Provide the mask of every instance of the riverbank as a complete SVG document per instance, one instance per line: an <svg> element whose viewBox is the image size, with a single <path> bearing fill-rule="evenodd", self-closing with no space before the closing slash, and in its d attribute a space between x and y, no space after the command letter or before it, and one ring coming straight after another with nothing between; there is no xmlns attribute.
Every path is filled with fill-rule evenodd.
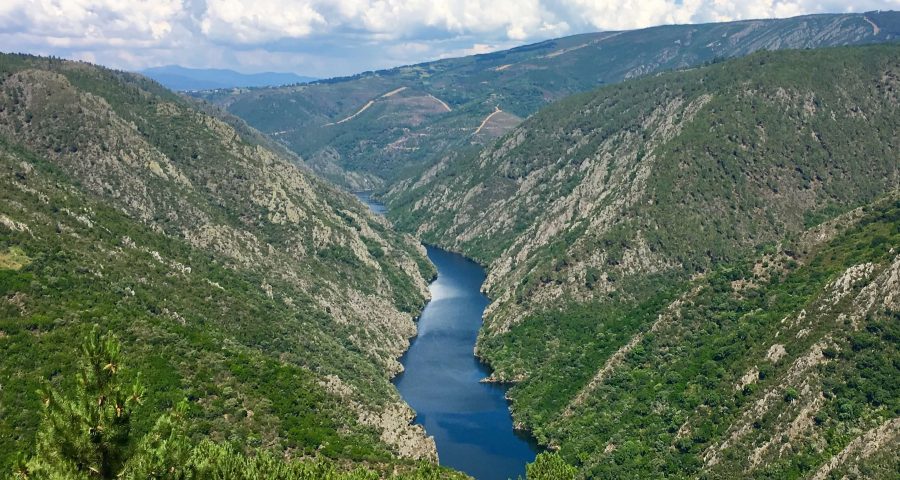
<svg viewBox="0 0 900 480"><path fill-rule="evenodd" d="M483 382L491 377L491 368L473 354L484 311L490 301L481 288L486 276L484 268L464 256L433 246L425 245L428 256L439 274L429 286L431 298L418 319L417 336L412 339L409 350L399 359L405 369L393 380L402 397L416 412L415 423L424 427L426 433L433 437L441 464L464 472L480 480L502 480L524 476L526 464L534 460L539 448L532 438L513 424L506 393L510 386ZM367 196L356 194L376 213L383 214L385 208Z"/></svg>

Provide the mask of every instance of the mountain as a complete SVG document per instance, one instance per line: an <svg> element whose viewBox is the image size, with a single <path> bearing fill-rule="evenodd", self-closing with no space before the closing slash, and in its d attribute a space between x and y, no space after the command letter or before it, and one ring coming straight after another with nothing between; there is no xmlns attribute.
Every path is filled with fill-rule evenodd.
<svg viewBox="0 0 900 480"><path fill-rule="evenodd" d="M306 83L317 80L313 77L300 76L292 73L282 73L270 72L247 74L225 69L197 69L172 65L150 68L138 72L153 79L170 89L178 91L189 91L223 89L255 87L268 87Z"/></svg>
<svg viewBox="0 0 900 480"><path fill-rule="evenodd" d="M897 399L897 321L900 268L900 150L900 45L764 52L699 68L632 80L561 100L535 114L481 153L451 153L419 178L397 183L386 196L394 224L432 243L470 255L490 268L484 288L492 299L476 350L494 369L492 380L516 382L510 393L515 421L561 452L587 476L599 478L706 477L807 478L817 472L885 472L896 467L900 409Z"/></svg>
<svg viewBox="0 0 900 480"><path fill-rule="evenodd" d="M427 281L436 274L419 242L394 231L354 198L292 164L297 160L267 145L268 140L234 118L197 105L143 77L85 64L21 55L1 55L0 62L0 364L0 470L9 472L18 452L30 452L42 408L37 389L47 383L64 388L73 384L80 343L93 324L120 337L131 375L140 371L147 390L135 429L146 433L157 415L186 397L189 402L191 439L240 440L241 449L263 448L295 457L316 456L354 462L389 462L401 467L416 459L435 460L434 443L420 427L408 425L413 415L389 380L402 368L398 360L416 330L413 320L428 296Z"/></svg>
<svg viewBox="0 0 900 480"><path fill-rule="evenodd" d="M302 157L317 172L352 189L372 189L413 174L439 160L446 152L463 148L479 149L546 105L571 94L657 72L694 66L724 58L741 56L758 50L795 49L896 41L900 35L900 15L896 12L872 12L864 14L813 15L786 19L744 21L698 25L670 25L630 31L592 33L556 39L499 52L437 61L296 86L248 91L201 93L202 97L222 105L258 129L273 136Z"/></svg>

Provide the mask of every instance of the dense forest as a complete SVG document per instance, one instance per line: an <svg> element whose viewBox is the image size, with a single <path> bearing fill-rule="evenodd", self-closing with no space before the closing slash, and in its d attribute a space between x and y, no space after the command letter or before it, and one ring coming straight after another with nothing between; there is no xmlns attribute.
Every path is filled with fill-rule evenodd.
<svg viewBox="0 0 900 480"><path fill-rule="evenodd" d="M121 352L121 344L113 333L100 334L99 326L95 325L84 341L78 363L77 380L70 392L51 387L40 390L43 409L35 450L31 455L21 454L12 470L15 478L28 479L199 479L369 480L388 478L394 480L429 480L467 478L427 462L349 468L320 453L292 460L278 457L271 450L260 449L250 453L238 442L215 443L207 439L192 443L188 435L189 405L186 399L156 418L148 432L140 437L132 427L140 414L138 408L148 394L139 374L130 383L124 380L127 364ZM577 471L555 454L544 453L527 470L527 480L573 480Z"/></svg>
<svg viewBox="0 0 900 480"><path fill-rule="evenodd" d="M896 323L897 216L900 48L893 45L759 53L698 68L635 80L564 99L538 113L484 151L447 158L420 178L396 184L386 196L394 223L430 242L468 254L490 268L486 289L492 298L477 353L494 368L493 380L516 382L510 393L515 419L591 477L757 477L802 478L816 473L841 452L852 457L860 441L876 442L848 471L890 472L898 428L891 378L898 378Z"/></svg>
<svg viewBox="0 0 900 480"><path fill-rule="evenodd" d="M0 57L0 360L0 470L9 471L19 452L29 451L38 431L41 397L34 393L46 383L66 391L74 384L76 353L91 324L116 334L132 369L124 374L128 383L139 370L146 390L129 427L138 438L152 431L157 417L187 399L186 431L190 439L240 443L242 449L266 448L275 455L320 456L354 462L395 462L397 458L433 460L433 446L421 430L408 424L413 415L389 382L415 329L413 318L427 298L426 281L435 274L417 241L394 232L353 198L294 166L291 158L234 118L214 115L142 77L84 64L30 56L4 55Z"/></svg>
<svg viewBox="0 0 900 480"><path fill-rule="evenodd" d="M0 476L27 479L232 479L430 480L470 478L440 464L435 441L393 385L437 273L421 242L464 254L488 270L482 292L490 298L474 352L489 376L472 380L503 385L496 398L508 402L516 429L532 435L543 448L525 469L528 480L603 478L895 478L900 470L900 49L897 12L870 12L584 34L496 52L292 86L177 95L146 77L79 62L20 54L0 54ZM343 188L379 188L388 217L375 215Z"/></svg>

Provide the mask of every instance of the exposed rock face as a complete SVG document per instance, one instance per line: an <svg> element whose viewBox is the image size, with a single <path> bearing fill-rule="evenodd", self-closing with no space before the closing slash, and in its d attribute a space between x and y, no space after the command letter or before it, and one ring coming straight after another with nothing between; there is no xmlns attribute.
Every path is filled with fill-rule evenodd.
<svg viewBox="0 0 900 480"><path fill-rule="evenodd" d="M81 114L79 129L67 151L50 153L72 174L97 195L113 195L126 211L153 227L181 237L196 247L212 250L242 268L265 268L273 279L286 280L297 288L309 287L308 280L297 275L297 265L310 261L329 248L347 248L364 267L379 272L381 267L368 251L366 241L377 243L414 283L419 299L427 298L427 286L416 264L408 258L409 252L419 253L415 241L408 237L399 243L382 237L367 224L377 222L367 212L353 211L352 201L344 197L337 209L328 203L341 194L308 175L301 174L295 167L264 147L245 144L231 125L168 101L155 106L161 120L181 121L199 130L205 130L223 141L222 157L179 168L158 146L152 145L134 124L121 117L102 97L75 88L63 74L42 70L24 70L11 75L3 84L4 91L25 93L16 110L6 110L0 130L38 148L48 129L63 127L68 112ZM375 341L356 340L392 373L397 371L395 359L406 349L406 339L414 334L411 312L397 312L391 289L383 277L375 276L374 294L361 294L356 285L344 283L340 278L316 278L327 283L318 300L331 310L336 322L362 324L368 333L377 337ZM200 195L245 215L253 208L266 213L256 219L246 217L237 223L222 223L221 213L209 204L197 203L192 195ZM350 216L359 228L347 228L339 215ZM276 228L286 229L287 235L276 240L269 233ZM237 183L226 177L241 178ZM24 122L27 115L36 119ZM166 226L157 219L167 219Z"/></svg>
<svg viewBox="0 0 900 480"><path fill-rule="evenodd" d="M764 79L799 61L804 71L833 76L826 51L811 53L762 54L720 66L642 80L562 101L534 116L491 148L464 159L448 156L418 178L400 183L389 192L388 201L398 225L442 246L470 255L490 266L485 288L495 300L486 313L486 335L500 334L531 312L560 301L591 299L622 291L629 278L679 271L698 272L749 247L779 240L785 232L801 232L810 217L865 201L898 185L897 152L886 153L849 148L841 152L842 167L854 171L839 175L813 157L837 154L831 150L843 134L832 131L834 124L868 137L864 149L892 145L894 133L884 135L867 127L864 118L894 125L898 122L897 102L884 79L896 76L896 49L862 49L846 54L860 65L846 80L857 86L853 94L830 85L790 80L767 86ZM747 74L744 82L719 81L720 75L739 69ZM757 109L753 120L736 118L736 112ZM784 154L797 144L810 145L806 153ZM768 64L772 72L752 68L755 63ZM784 128L794 128L792 117L800 119L795 131L786 134ZM747 87L758 80L766 86Z"/></svg>
<svg viewBox="0 0 900 480"><path fill-rule="evenodd" d="M323 384L328 390L337 395L350 404L351 408L357 413L359 422L364 425L376 428L381 432L380 439L391 446L397 454L405 458L429 460L438 463L438 456L436 447L433 437L427 435L423 427L412 423L415 417L415 413L407 404L399 402L393 402L386 405L377 412L355 400L356 394L353 388L343 383L339 377L333 375L325 378Z"/></svg>
<svg viewBox="0 0 900 480"><path fill-rule="evenodd" d="M697 458L699 468L679 467L688 478L726 478L736 475L748 478L771 478L772 472L795 465L804 478L829 478L841 474L880 478L896 467L898 427L895 412L876 397L883 386L860 381L895 371L896 345L891 335L879 334L896 320L898 293L900 289L900 256L891 245L878 247L870 260L856 261L847 252L863 252L883 232L890 232L888 244L896 243L900 196L900 190L865 208L871 215L861 220L857 209L804 234L789 246L768 255L740 274L742 289L729 289L729 282L700 277L693 279L694 287L663 308L656 320L611 354L569 404L538 427L549 436L549 444L565 449L575 442L584 458L589 458L589 475L616 470L613 466L627 460L613 446L622 438L643 443L660 464L672 465L676 458ZM740 339L734 357L714 349L723 361L695 362L703 367L697 376L682 373L690 358L702 354L717 329L738 331L750 325L765 325L755 334ZM714 376L704 401L686 410L683 397L672 397L665 379L680 379L696 385ZM763 308L738 310L731 327L720 325L723 298L741 299L762 296L773 313ZM635 404L629 392L643 384L652 392L645 404ZM789 310L774 305L772 299L803 295ZM664 418L665 429L655 430L653 418ZM840 270L822 266L830 261L845 265ZM686 445L704 445L695 456ZM618 430L620 424L630 422L632 428ZM595 439L589 433L598 430L605 433ZM712 424L720 425L718 432L706 430ZM868 395L873 400L851 403ZM692 395L692 386L679 395ZM830 234L839 229L844 235Z"/></svg>
<svg viewBox="0 0 900 480"><path fill-rule="evenodd" d="M414 316L428 298L427 281L434 273L420 244L410 236L395 234L385 219L377 218L355 199L291 163L296 162L235 119L203 111L146 79L86 65L27 57L0 57L0 148L4 162L15 166L2 178L11 189L44 200L55 185L46 172L49 167L67 180L72 204L55 210L66 220L48 232L46 213L37 214L38 204L6 202L0 209L0 232L30 235L32 222L43 225L34 242L46 242L59 236L83 239L97 237L98 250L111 256L146 257L151 269L143 277L137 266L125 284L115 286L127 303L142 298L144 287L171 277L189 283L196 280L258 310L249 309L262 318L236 317L226 305L213 316L200 317L186 302L162 300L157 316L184 328L218 327L236 341L289 365L307 369L315 375L336 375L353 388L353 401L361 423L383 431L382 440L400 455L434 460L434 445L419 428L409 427L410 412L388 380L401 369L398 359L415 333ZM132 221L136 233L107 238L115 229L106 208ZM250 285L231 283L203 276L221 266ZM147 243L147 232L163 237L172 248ZM271 421L263 409L254 407L255 415L248 423ZM102 209L75 203L79 194ZM103 264L84 267L103 275Z"/></svg>
<svg viewBox="0 0 900 480"><path fill-rule="evenodd" d="M437 463L438 457L433 437L427 436L423 426L411 424L416 415L407 404L394 403L378 414L363 414L360 421L364 424L371 425L382 431L381 438L384 442L394 447L399 455L408 458L429 460Z"/></svg>
<svg viewBox="0 0 900 480"><path fill-rule="evenodd" d="M630 31L588 33L546 41L509 50L407 66L306 85L212 93L205 95L269 134L308 160L320 174L354 189L367 189L381 182L393 183L410 168L427 169L452 150L487 145L551 102L579 92L658 72L701 65L705 62L745 55L759 50L804 49L894 41L898 37L897 12L872 12L865 14L815 15L791 18L729 22L698 25L669 25Z"/></svg>
<svg viewBox="0 0 900 480"><path fill-rule="evenodd" d="M857 437L840 452L819 469L811 480L825 480L832 471L839 467L843 467L851 472L858 474L859 470L853 467L863 462L876 452L892 444L896 445L900 438L900 419L894 418L877 427L872 429Z"/></svg>
<svg viewBox="0 0 900 480"><path fill-rule="evenodd" d="M722 453L728 451L740 451L751 445L747 460L749 468L754 469L785 455L796 453L795 443L816 443L816 436L823 433L813 428L813 418L826 402L821 393L822 389L819 366L830 360L822 353L826 348L834 350L841 348L832 340L833 332L841 332L845 328L854 331L860 327L860 319L868 315L879 315L894 308L893 298L900 287L900 254L884 265L867 263L852 266L827 286L820 299L807 310L801 310L797 316L784 322L772 338L796 337L798 332L819 332L820 338L801 355L795 356L779 382L764 393L730 428L725 440L708 448L702 457L708 468L713 469L721 460ZM886 442L900 434L896 418L853 440L847 447L824 464L813 478L822 478L835 466L846 462L851 451L864 458L876 450L887 446ZM754 423L765 417L775 417L776 426L767 432L768 438L753 433ZM788 355L782 344L774 344L764 360L775 363ZM790 400L789 408L785 408L784 392L787 387L794 388L798 397ZM845 287L849 279L855 286L851 298L847 298L850 293ZM857 444L864 441L868 443L868 450L860 452Z"/></svg>
<svg viewBox="0 0 900 480"><path fill-rule="evenodd" d="M900 105L896 94L900 49L894 46L760 54L703 68L642 79L563 100L537 114L479 154L447 157L420 176L397 184L387 196L395 224L426 240L474 257L489 267L485 288L492 299L476 352L494 366L493 381L516 381L510 393L514 418L543 442L580 461L586 478L677 476L724 478L740 473L763 479L795 468L810 475L851 440L850 434L836 438L827 430L893 435L877 429L896 414L882 403L878 384L867 390L870 400L849 399L863 377L889 375L895 353L892 334L879 335L897 312L896 192L900 186L898 140ZM861 470L890 468L897 446L884 442L872 455L849 455ZM859 351L881 357L848 360ZM838 460L842 473L853 461Z"/></svg>

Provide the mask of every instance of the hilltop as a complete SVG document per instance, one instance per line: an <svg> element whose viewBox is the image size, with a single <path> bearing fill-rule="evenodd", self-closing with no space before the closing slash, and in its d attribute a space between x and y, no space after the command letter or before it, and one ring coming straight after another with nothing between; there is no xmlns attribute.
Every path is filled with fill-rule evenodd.
<svg viewBox="0 0 900 480"><path fill-rule="evenodd" d="M395 462L397 458L435 460L434 444L420 428L408 425L413 415L389 381L402 367L397 360L415 333L413 318L429 296L425 285L435 273L417 240L396 233L354 198L295 166L296 160L238 120L182 98L143 77L86 64L20 55L1 55L0 60L0 342L0 470L8 471L18 452L30 452L40 415L39 386L48 381L63 388L71 385L80 342L93 323L121 338L131 372L142 372L148 394L139 409L138 431L146 432L155 417L182 399L190 401L190 437L215 441L242 439L241 448L263 448L296 457L315 455L358 462Z"/></svg>
<svg viewBox="0 0 900 480"><path fill-rule="evenodd" d="M835 469L871 468L889 472L898 434L896 394L884 379L897 377L896 324L900 236L896 195L900 184L900 95L900 47L894 45L760 53L699 68L628 81L564 99L540 111L480 153L450 155L415 179L397 183L387 194L390 216L398 226L431 243L459 251L489 266L486 290L492 299L478 345L478 354L494 368L493 380L517 383L510 392L515 420L590 474L601 477L712 476L798 477Z"/></svg>
<svg viewBox="0 0 900 480"><path fill-rule="evenodd" d="M741 21L715 24L662 26L630 31L602 32L566 37L487 54L438 61L281 88L226 91L200 94L277 139L300 156L318 173L351 189L368 190L417 173L453 150L482 148L546 105L572 94L667 70L681 69L725 58L742 56L758 50L799 49L895 41L900 33L900 14L893 12L872 12L864 14L813 15L786 19Z"/></svg>
<svg viewBox="0 0 900 480"><path fill-rule="evenodd" d="M316 78L287 73L267 72L250 74L246 74L226 69L199 69L170 65L166 66L148 68L140 71L139 73L155 80L170 89L177 91L191 91L256 87L268 87L306 83L317 80Z"/></svg>

